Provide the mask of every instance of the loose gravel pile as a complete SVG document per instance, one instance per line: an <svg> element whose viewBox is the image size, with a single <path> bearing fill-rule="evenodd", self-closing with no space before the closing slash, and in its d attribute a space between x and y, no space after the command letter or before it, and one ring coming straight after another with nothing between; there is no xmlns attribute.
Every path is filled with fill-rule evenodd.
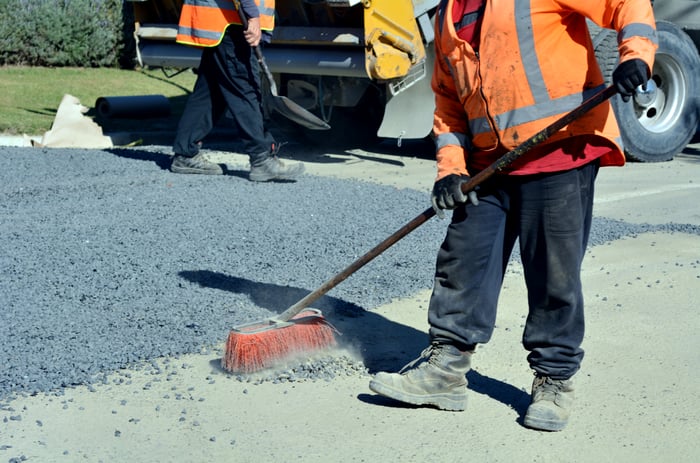
<svg viewBox="0 0 700 463"><path fill-rule="evenodd" d="M45 392L76 384L90 384L121 368L157 358L197 352L222 343L231 326L271 316L292 305L425 209L429 202L427 193L361 182L306 176L298 182L257 184L245 180L245 165L224 176L188 176L169 173L169 155L143 149L95 150L51 150L6 147L0 148L3 167L0 171L0 308L0 400L14 393ZM336 311L347 313L370 310L394 298L408 296L431 286L434 259L448 221L433 220L419 228L313 305L326 313ZM660 230L700 234L698 227L683 225L638 225L598 218L594 223L591 246L641 233ZM332 368L328 359L267 380L296 380L345 369L362 371L355 361L343 358Z"/></svg>

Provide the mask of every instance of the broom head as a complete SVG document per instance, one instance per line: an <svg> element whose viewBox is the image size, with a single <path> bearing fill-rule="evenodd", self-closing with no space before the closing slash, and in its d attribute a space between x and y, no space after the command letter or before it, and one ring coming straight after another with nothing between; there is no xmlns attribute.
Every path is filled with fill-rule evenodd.
<svg viewBox="0 0 700 463"><path fill-rule="evenodd" d="M327 322L318 309L306 309L287 322L270 319L238 326L233 328L229 334L221 362L222 368L227 371L234 373L251 373L275 366L293 358L309 352L316 351L336 345L334 327Z"/></svg>

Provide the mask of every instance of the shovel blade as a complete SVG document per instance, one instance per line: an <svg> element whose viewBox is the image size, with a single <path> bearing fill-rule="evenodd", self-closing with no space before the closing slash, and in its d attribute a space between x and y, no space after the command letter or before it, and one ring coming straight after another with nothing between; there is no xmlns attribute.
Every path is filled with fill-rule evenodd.
<svg viewBox="0 0 700 463"><path fill-rule="evenodd" d="M273 108L282 115L291 120L311 130L326 130L330 129L330 125L288 98L283 96L272 95L273 104Z"/></svg>

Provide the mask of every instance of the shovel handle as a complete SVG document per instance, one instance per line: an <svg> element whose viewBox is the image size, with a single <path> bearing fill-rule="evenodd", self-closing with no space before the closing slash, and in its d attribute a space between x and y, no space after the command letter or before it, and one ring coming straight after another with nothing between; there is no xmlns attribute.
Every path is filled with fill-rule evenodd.
<svg viewBox="0 0 700 463"><path fill-rule="evenodd" d="M535 146L545 141L554 133L560 130L599 104L616 94L617 90L614 86L609 86L588 99L580 105L533 136L511 151L502 156L488 167L474 176L466 183L462 185L462 191L466 194L497 172L502 170ZM349 265L346 269L334 276L314 291L274 318L278 321L288 321L330 290L339 284L394 244L437 214L434 209L430 207L417 216L368 252Z"/></svg>

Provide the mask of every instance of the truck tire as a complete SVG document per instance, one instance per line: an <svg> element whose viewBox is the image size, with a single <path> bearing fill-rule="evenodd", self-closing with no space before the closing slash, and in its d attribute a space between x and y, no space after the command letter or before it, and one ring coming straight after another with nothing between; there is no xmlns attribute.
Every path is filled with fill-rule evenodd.
<svg viewBox="0 0 700 463"><path fill-rule="evenodd" d="M657 21L657 29L659 44L647 93L639 93L627 103L623 102L620 96L615 96L611 101L620 129L627 159L645 162L656 162L669 161L684 149L696 133L699 118L698 95L700 95L700 56L692 40L678 27L668 21ZM612 73L619 60L616 34L613 30L591 28L597 61L608 85L612 80Z"/></svg>

